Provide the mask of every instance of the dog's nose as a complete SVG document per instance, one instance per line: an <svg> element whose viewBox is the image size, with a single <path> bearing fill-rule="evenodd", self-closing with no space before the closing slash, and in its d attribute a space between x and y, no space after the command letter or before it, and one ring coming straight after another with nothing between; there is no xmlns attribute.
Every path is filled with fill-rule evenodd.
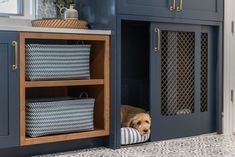
<svg viewBox="0 0 235 157"><path fill-rule="evenodd" d="M146 134L148 131L148 129L143 130Z"/></svg>

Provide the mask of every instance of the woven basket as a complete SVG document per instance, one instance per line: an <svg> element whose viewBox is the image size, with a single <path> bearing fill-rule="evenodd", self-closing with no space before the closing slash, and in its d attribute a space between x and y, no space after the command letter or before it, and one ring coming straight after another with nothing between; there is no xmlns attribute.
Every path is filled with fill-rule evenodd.
<svg viewBox="0 0 235 157"><path fill-rule="evenodd" d="M30 44L26 44L26 57L25 72L26 80L51 80L72 79L90 79L90 55L91 45L50 45Z"/></svg>
<svg viewBox="0 0 235 157"><path fill-rule="evenodd" d="M40 20L34 20L31 22L33 27L43 27L56 28L60 28L77 29L88 29L88 25L87 21L80 20L76 19L42 19Z"/></svg>
<svg viewBox="0 0 235 157"><path fill-rule="evenodd" d="M95 98L83 98L85 99L80 98L76 99L72 98L57 98L55 99L49 99L29 100L26 104L26 132L28 136L33 137L43 136L47 135L74 132L80 131L93 130L94 128L94 121L93 119Z"/></svg>

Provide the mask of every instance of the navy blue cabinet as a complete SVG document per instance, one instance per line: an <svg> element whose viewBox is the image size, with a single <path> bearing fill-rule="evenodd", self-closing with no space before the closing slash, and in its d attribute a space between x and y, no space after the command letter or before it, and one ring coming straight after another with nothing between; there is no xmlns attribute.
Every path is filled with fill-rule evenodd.
<svg viewBox="0 0 235 157"><path fill-rule="evenodd" d="M111 56L111 72L112 84L111 88L112 110L111 137L109 141L112 148L120 148L120 104L128 104L143 108L151 113L153 123L152 128L151 141L187 136L205 133L216 132L221 133L222 127L222 58L222 42L223 0L115 0L100 0L97 2L93 0L80 0L80 16L88 21L93 29L112 29Z"/></svg>
<svg viewBox="0 0 235 157"><path fill-rule="evenodd" d="M18 33L14 32L0 32L0 148L5 148L17 146L19 145L19 118L20 120L19 113L19 81L18 52L18 44L19 38Z"/></svg>
<svg viewBox="0 0 235 157"><path fill-rule="evenodd" d="M191 19L206 20L210 20L221 21L223 16L223 0L144 0L146 1L140 0L118 0L117 3L117 13L121 14L142 15L162 17L171 17L184 18Z"/></svg>

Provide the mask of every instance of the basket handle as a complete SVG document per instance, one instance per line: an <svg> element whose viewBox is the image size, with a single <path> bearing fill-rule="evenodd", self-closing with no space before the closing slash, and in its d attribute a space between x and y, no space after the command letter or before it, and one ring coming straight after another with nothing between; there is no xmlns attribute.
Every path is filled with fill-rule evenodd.
<svg viewBox="0 0 235 157"><path fill-rule="evenodd" d="M81 92L80 96L79 97L80 99L83 98L84 94L86 97L84 98L88 99L88 93L86 92Z"/></svg>

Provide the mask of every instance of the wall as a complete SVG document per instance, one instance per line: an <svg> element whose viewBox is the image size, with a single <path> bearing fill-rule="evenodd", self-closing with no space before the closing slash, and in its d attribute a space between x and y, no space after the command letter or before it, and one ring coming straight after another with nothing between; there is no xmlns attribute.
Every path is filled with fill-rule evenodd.
<svg viewBox="0 0 235 157"><path fill-rule="evenodd" d="M231 66L233 66L233 60L231 63L231 57L232 59L235 55L233 51L234 51L235 47L234 38L234 34L230 31L232 30L231 26L232 26L231 22L235 20L234 12L234 8L235 4L234 0L225 0L224 3L225 3L224 16L224 94L224 103L224 108L223 127L223 133L228 134L230 134L234 132L234 126L235 120L233 115L235 115L234 105L231 101L231 90L234 88L233 85L234 80L230 79L235 77L230 75L233 69Z"/></svg>

